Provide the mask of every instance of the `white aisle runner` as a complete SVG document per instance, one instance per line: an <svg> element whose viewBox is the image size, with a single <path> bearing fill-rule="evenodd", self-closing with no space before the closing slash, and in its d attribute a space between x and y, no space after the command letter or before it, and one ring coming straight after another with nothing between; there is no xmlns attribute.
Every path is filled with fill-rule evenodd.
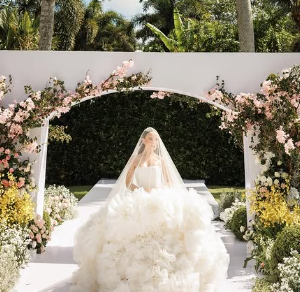
<svg viewBox="0 0 300 292"><path fill-rule="evenodd" d="M111 189L113 181L99 181L82 200L78 203L78 216L76 219L67 221L60 226L56 227L52 235L52 239L48 244L44 253L36 256L26 268L21 271L21 277L19 282L15 288L14 292L69 292L71 284L70 280L73 272L78 268L73 259L72 254L74 243L73 239L76 231L89 217L90 214L96 212L101 206L105 200ZM230 265L226 285L222 288L221 292L250 292L255 274L254 270L252 266L247 267L247 269L243 269L243 262L246 256L246 243L238 241L231 233L223 229L222 223L214 222L217 231L224 242L227 249L230 255ZM205 192L205 196L213 208L211 197ZM200 181L201 188L206 191L206 186ZM198 185L187 185L195 188L199 187L199 182Z"/></svg>

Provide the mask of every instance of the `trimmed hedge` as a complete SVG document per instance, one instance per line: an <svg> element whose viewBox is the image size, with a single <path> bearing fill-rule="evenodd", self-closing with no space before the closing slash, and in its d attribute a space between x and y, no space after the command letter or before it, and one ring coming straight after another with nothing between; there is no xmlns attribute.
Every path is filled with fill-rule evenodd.
<svg viewBox="0 0 300 292"><path fill-rule="evenodd" d="M285 257L289 257L290 255L291 249L297 250L300 254L300 225L291 225L293 226L288 226L283 229L279 234L276 239L271 251L271 257L270 262L271 268L273 271L274 276L278 278L279 276L279 272L277 268L278 264L283 262L283 258Z"/></svg>
<svg viewBox="0 0 300 292"><path fill-rule="evenodd" d="M244 241L244 240L243 236L245 232L241 232L240 229L241 225L242 226L246 228L247 226L247 212L246 207L241 207L235 211L230 222L230 228L231 230L238 239Z"/></svg>
<svg viewBox="0 0 300 292"><path fill-rule="evenodd" d="M48 148L47 169L46 178L47 184L82 185L89 184L94 185L100 178L117 178L128 160L143 130L150 126L154 127L159 133L182 177L186 179L205 179L207 184L230 185L242 185L244 181L244 168L242 151L234 145L232 137L227 133L219 129L220 117L216 115L207 116L212 113L210 106L204 103L200 103L195 99L189 97L174 95L161 100L149 98L152 92L137 91L130 93L121 93L105 95L79 104L73 107L70 112L50 122L54 125L63 125L68 127L67 132L72 136L72 140L68 145L55 142L51 142Z"/></svg>

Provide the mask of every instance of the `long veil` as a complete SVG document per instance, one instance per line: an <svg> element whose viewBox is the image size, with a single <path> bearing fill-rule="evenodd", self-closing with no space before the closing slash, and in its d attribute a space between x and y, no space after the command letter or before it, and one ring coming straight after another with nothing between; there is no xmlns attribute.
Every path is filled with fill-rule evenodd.
<svg viewBox="0 0 300 292"><path fill-rule="evenodd" d="M136 172L139 167L148 167L150 166L145 164L145 149L144 140L149 133L154 133L156 138L156 144L154 152L156 159L156 164L162 168L160 181L161 181L160 188L175 188L186 189L186 188L182 179L167 150L161 138L156 130L151 127L147 127L143 132L140 137L136 146L131 156L123 170L106 200L105 205L108 205L113 198L117 195L121 195L127 192L131 192L140 187L138 182L136 178ZM153 179L150 174L147 178L150 182Z"/></svg>

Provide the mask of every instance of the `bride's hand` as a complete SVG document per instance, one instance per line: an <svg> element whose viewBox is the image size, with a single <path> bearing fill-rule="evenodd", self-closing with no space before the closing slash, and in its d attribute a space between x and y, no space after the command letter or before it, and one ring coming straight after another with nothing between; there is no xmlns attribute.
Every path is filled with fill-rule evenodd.
<svg viewBox="0 0 300 292"><path fill-rule="evenodd" d="M145 191L149 193L151 192L152 188L148 187L147 187L143 189L145 190Z"/></svg>

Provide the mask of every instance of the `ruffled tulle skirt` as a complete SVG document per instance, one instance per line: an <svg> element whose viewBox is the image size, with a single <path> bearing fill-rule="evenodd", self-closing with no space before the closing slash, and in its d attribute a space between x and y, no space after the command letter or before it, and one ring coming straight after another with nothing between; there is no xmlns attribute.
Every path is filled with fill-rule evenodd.
<svg viewBox="0 0 300 292"><path fill-rule="evenodd" d="M80 266L73 276L73 284L72 291L110 292L187 292L218 291L220 284L225 280L229 263L229 256L221 239L216 233L211 223L212 211L205 199L193 191L182 191L171 189L159 190L148 193L140 189L132 193L128 193L122 196L115 196L107 208L103 208L97 213L92 215L88 222L81 227L76 236L76 243L74 249L74 257Z"/></svg>

